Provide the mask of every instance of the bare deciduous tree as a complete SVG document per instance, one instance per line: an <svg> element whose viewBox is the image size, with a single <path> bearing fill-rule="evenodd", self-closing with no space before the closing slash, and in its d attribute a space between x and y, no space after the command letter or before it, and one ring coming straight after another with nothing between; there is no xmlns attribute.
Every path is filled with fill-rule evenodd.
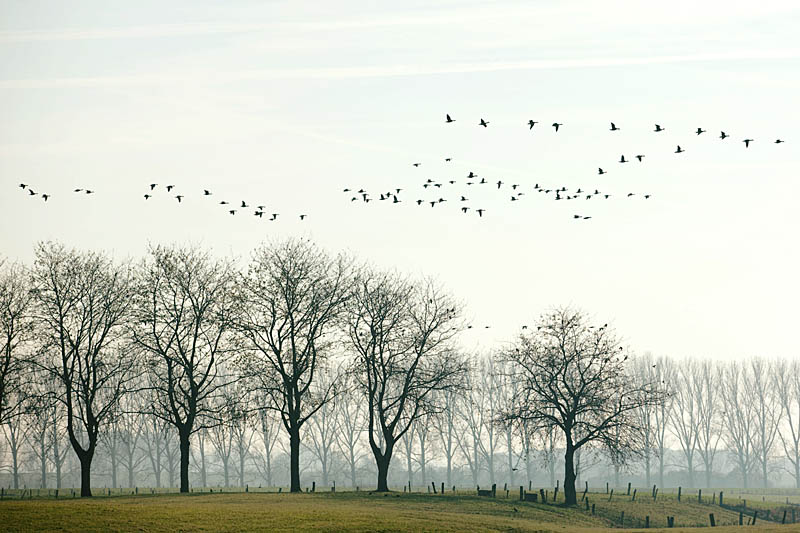
<svg viewBox="0 0 800 533"><path fill-rule="evenodd" d="M260 391L271 398L266 407L277 411L289 436L290 446L290 491L300 492L300 458L301 428L312 415L333 397L335 382L324 390L311 388L318 372L330 354L333 328L350 296L350 261L343 255L331 257L307 240L288 240L279 244L262 246L254 252L251 265L242 285L242 300L246 302L238 320L238 327L245 339L248 350L243 366L247 377L257 382Z"/></svg>
<svg viewBox="0 0 800 533"><path fill-rule="evenodd" d="M436 393L462 387L466 366L452 346L452 341L459 328L459 306L430 280L416 284L392 274L365 272L360 278L348 315L350 344L354 352L353 373L367 402L369 443L378 469L377 491L388 491L387 475L395 445L419 418L441 412L444 407Z"/></svg>
<svg viewBox="0 0 800 533"><path fill-rule="evenodd" d="M233 340L233 319L236 303L236 271L230 261L214 259L207 253L196 248L164 247L150 248L150 257L140 265L132 338L135 344L143 350L148 364L150 385L155 394L149 413L174 427L178 434L180 455L180 492L189 492L190 438L197 430L217 424L216 397L229 378L218 371L237 353Z"/></svg>
<svg viewBox="0 0 800 533"><path fill-rule="evenodd" d="M34 330L32 311L32 290L27 269L18 264L6 264L0 259L0 426L10 416L18 413L18 403L10 400L23 399L23 395L15 394L23 379L22 373L24 360L21 351L32 338Z"/></svg>
<svg viewBox="0 0 800 533"><path fill-rule="evenodd" d="M795 360L790 362L783 360L777 362L774 368L774 385L776 389L776 393L785 414L785 425L780 429L779 434L784 451L792 468L791 473L795 480L796 488L800 488L800 361Z"/></svg>
<svg viewBox="0 0 800 533"><path fill-rule="evenodd" d="M130 270L127 266L118 266L102 254L74 251L52 243L42 243L37 248L33 275L37 314L42 344L37 365L57 381L59 388L57 398L65 407L69 440L81 464L81 497L91 497L91 464L95 454L101 428L111 417L130 380L137 362L124 339L124 324L128 318L132 289Z"/></svg>
<svg viewBox="0 0 800 533"><path fill-rule="evenodd" d="M569 505L576 504L574 452L582 447L596 442L615 449L618 456L635 450L641 430L634 416L635 410L648 403L657 405L662 399L654 383L639 383L628 372L625 355L619 342L607 326L595 327L588 325L582 313L568 308L562 308L541 317L534 334L521 336L518 345L507 353L507 357L519 370L519 388L525 403L505 416L512 419L526 419L542 428L557 427L565 441L565 471L564 488L565 502Z"/></svg>

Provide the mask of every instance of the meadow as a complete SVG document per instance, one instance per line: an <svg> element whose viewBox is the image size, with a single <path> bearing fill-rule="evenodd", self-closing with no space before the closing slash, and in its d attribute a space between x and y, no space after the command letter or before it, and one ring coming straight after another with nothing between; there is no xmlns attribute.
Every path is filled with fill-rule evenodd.
<svg viewBox="0 0 800 533"><path fill-rule="evenodd" d="M589 532L616 529L667 528L667 516L674 516L674 530L709 526L709 514L713 513L718 531L733 531L738 526L741 511L745 527L757 510L756 526L760 532L800 530L800 524L790 525L793 507L796 518L800 519L800 506L753 496L744 509L738 496L732 497L721 507L704 494L699 502L696 494L683 494L680 503L675 493L659 494L654 501L650 493L638 494L635 501L625 491L610 496L604 492L589 492L586 496L589 506L582 500L577 508L566 508L561 503L521 502L518 493L498 491L497 498L479 497L472 491L441 494L412 493L326 492L291 494L255 489L248 492L196 492L184 495L165 492L150 494L149 488L133 495L128 491L95 491L99 496L89 499L72 498L69 491L62 491L59 498L35 490L26 498L8 494L0 504L0 527L5 531L97 531L484 531ZM786 525L782 525L783 510L787 511Z"/></svg>

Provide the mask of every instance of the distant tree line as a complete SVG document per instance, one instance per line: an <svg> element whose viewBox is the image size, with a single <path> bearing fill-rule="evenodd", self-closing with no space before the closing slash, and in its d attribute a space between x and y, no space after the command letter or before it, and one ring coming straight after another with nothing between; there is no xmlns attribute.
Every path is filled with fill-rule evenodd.
<svg viewBox="0 0 800 533"><path fill-rule="evenodd" d="M38 244L32 265L0 264L0 422L3 432L0 465L10 485L54 486L79 482L82 496L90 496L93 479L114 486L171 486L187 492L191 486L287 485L300 492L304 475L327 487L335 480L352 487L368 484L381 492L402 485L505 483L513 485L562 481L567 501L574 501L576 483L609 464L618 485L620 473L641 472L643 480L664 486L669 471L683 471L689 486L712 485L712 475L733 472L745 488L756 480L765 486L778 469L784 469L800 488L800 363L756 358L741 362L684 361L629 353L609 326L591 324L585 313L566 307L547 312L509 344L489 354L468 354L457 341L467 326L463 305L435 281L378 269L345 254L331 254L305 239L270 242L255 249L243 266L194 246L155 246L139 261L117 261L105 253L75 250L50 241Z"/></svg>

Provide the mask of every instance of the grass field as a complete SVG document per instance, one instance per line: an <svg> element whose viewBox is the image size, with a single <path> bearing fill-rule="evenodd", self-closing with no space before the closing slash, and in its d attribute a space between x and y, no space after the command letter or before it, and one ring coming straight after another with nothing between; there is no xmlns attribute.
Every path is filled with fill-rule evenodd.
<svg viewBox="0 0 800 533"><path fill-rule="evenodd" d="M651 528L665 528L667 516L675 516L675 530L709 525L709 513L714 513L718 531L732 531L738 526L739 511L684 498L680 503L670 494L656 500L641 498L634 502L627 495L616 495L611 499L604 493L589 493L588 500L595 505L595 515L585 509L585 504L570 510L559 505L523 503L513 497L481 498L467 493L438 495L392 493L387 495L358 492L284 494L251 493L173 494L103 497L88 499L46 499L0 501L0 530L11 531L331 531L527 531L535 532L580 531L592 532L616 528L642 528L648 515ZM771 520L765 518L767 508L759 508L758 532L800 530L800 524L781 526L777 507L769 509ZM624 511L624 524L620 520Z"/></svg>

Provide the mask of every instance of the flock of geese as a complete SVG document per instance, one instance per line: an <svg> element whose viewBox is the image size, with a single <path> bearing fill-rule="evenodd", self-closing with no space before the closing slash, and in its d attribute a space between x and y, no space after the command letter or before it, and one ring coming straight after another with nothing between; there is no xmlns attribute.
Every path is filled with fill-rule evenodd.
<svg viewBox="0 0 800 533"><path fill-rule="evenodd" d="M546 196L552 194L551 199L558 201L567 201L581 199L590 200L594 198L608 200L613 195L595 188L585 190L580 187L571 191L566 186L554 187L541 186L537 182L533 187L533 192L542 193ZM390 204L400 204L403 200L400 195L403 189L397 188L378 192L373 195L364 188L354 189L346 186L342 193L349 193L351 203L359 201L368 203L374 200ZM520 183L505 183L501 179L489 181L484 177L470 171L465 177L464 183L468 186L477 185L476 190L481 186L492 185L496 186L496 190L500 190L505 186L509 194L509 202L520 201L525 194ZM454 197L446 198L442 196L426 199L417 198L412 201L418 206L428 205L432 208L450 201L458 205L462 213L467 214L472 211L482 218L487 211L484 207L472 208L466 194L457 193ZM441 182L428 178L421 186L427 190L435 191L458 184L458 180L446 180ZM622 197L627 198L639 197L647 201L652 194L629 192ZM571 217L576 220L589 220L593 216L577 214ZM557 134L565 123L553 122L551 126ZM653 132L658 133L666 131L666 127L656 123ZM528 131L541 122L531 119L527 121ZM490 122L481 117L478 126L488 128ZM621 165L632 161L623 154L618 161ZM616 132L622 129L611 121L609 131ZM646 154L636 154L633 158L641 164ZM747 138L742 140L747 149L755 139ZM457 121L446 113L445 123L451 124ZM693 133L698 136L707 131L699 126ZM719 137L723 141L731 136L722 130ZM597 175L603 175L609 172L603 168L598 166ZM680 154L686 151L678 144L674 154ZM416 162L411 164L416 168L421 167L422 163ZM785 142L781 139L776 139L773 144L780 144ZM453 158L447 157L443 160L450 163Z"/></svg>
<svg viewBox="0 0 800 533"><path fill-rule="evenodd" d="M429 205L432 209L447 202L455 203L463 214L467 214L471 211L482 218L487 211L485 207L473 207L467 195L485 188L491 188L497 191L505 191L510 202L520 201L525 193L520 183L507 183L500 179L494 181L470 171L464 178L464 183L470 189L463 189L453 197L446 198L444 194L437 194L431 199L415 198L412 202L419 206ZM541 186L537 182L529 192L539 193L556 201L566 201L599 199L606 200L611 198L613 194L597 189L569 189L565 186ZM364 188L358 189L347 187L342 190L350 195L350 202L360 201L367 204L374 200L390 204L399 204L404 201L401 196L403 188L399 187L377 192L374 196ZM252 215L262 219L266 213L268 221L277 221L279 213L267 213L265 205L251 205L245 200L232 203L222 199L218 204L231 216L252 210ZM457 184L458 180L451 179L440 182L429 178L422 184L422 188L430 192L448 189ZM26 183L20 183L19 187L31 198L38 197L47 203L52 195L48 193L39 193ZM151 182L143 197L146 202L155 195L159 184ZM630 160L623 154L617 162L621 164L629 163L634 159L641 164L646 154L636 154ZM627 198L639 197L647 201L652 195L633 192L629 192L622 197ZM86 188L75 188L72 193L84 195L96 194L94 190ZM554 122L550 125L556 134L564 127L564 123ZM573 220L590 220L592 216L574 213ZM526 122L529 131L541 122L531 119ZM173 196L177 204L181 204L186 196L180 193ZM207 197L213 196L213 192L204 188L198 196ZM653 132L658 133L665 132L666 128L656 123ZM481 117L478 126L488 128L490 122ZM718 138L724 141L732 136L722 130ZM163 187L167 194L171 194L176 187L170 184ZM609 131L617 132L622 129L611 121ZM747 149L755 140L751 138L741 140ZM708 132L699 126L693 133L698 136ZM445 123L451 124L457 121L446 113ZM680 154L687 151L677 144L674 154ZM598 175L603 175L609 172L603 168L598 166ZM786 142L780 138L775 140L774 145ZM307 214L298 214L301 221L307 218ZM420 168L422 163L416 162L412 164L415 168ZM447 157L444 161L450 163L453 158Z"/></svg>

